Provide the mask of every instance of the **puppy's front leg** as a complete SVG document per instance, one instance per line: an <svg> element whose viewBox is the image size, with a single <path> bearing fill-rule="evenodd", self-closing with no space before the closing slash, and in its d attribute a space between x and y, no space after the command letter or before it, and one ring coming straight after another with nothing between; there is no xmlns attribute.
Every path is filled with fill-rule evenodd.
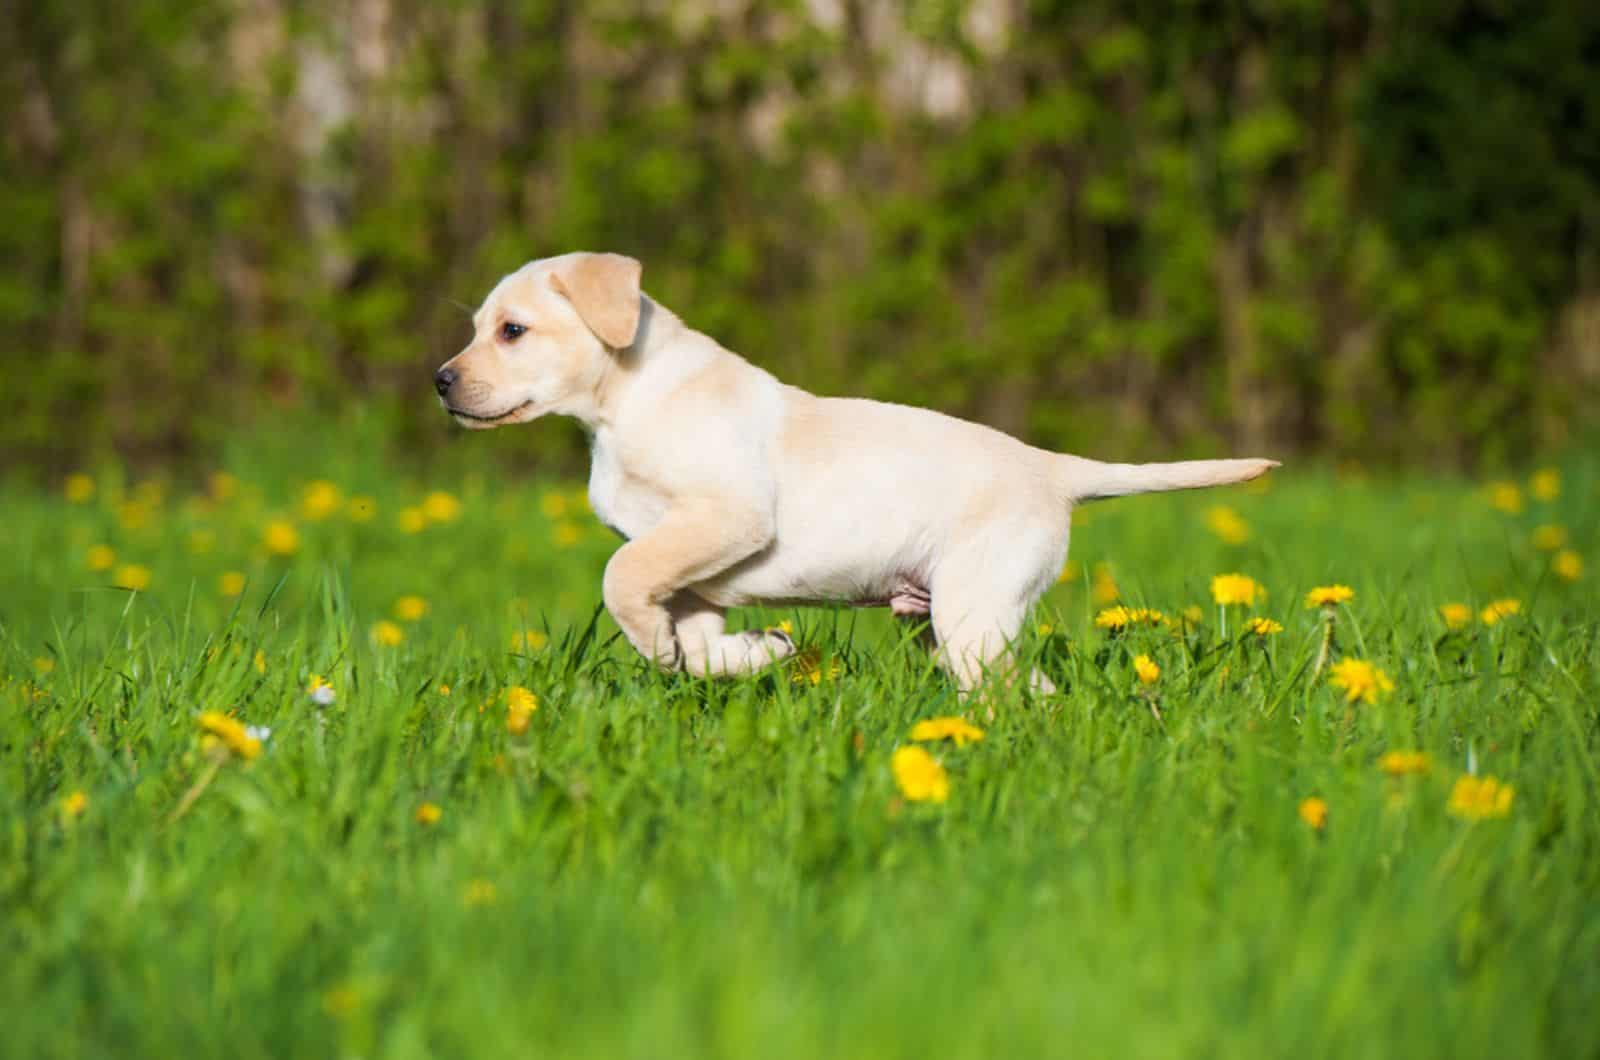
<svg viewBox="0 0 1600 1060"><path fill-rule="evenodd" d="M606 607L634 648L666 670L680 669L684 657L666 602L681 590L713 577L772 543L774 528L771 516L737 503L703 501L671 510L652 530L620 547L607 564L603 584L603 597Z"/></svg>

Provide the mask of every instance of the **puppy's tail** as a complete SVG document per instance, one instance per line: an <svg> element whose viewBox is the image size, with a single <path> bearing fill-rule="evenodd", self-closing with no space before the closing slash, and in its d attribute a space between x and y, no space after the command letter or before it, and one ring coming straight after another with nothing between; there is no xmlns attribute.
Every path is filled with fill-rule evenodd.
<svg viewBox="0 0 1600 1060"><path fill-rule="evenodd" d="M1136 494L1208 487L1242 482L1254 479L1279 466L1279 462L1267 459L1230 459L1140 464L1106 463L1060 453L1060 480L1072 503Z"/></svg>

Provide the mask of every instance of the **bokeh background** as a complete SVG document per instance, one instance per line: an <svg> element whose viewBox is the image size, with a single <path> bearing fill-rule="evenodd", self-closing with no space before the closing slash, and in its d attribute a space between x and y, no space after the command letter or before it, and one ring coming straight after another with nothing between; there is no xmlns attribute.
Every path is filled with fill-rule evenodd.
<svg viewBox="0 0 1600 1060"><path fill-rule="evenodd" d="M984 421L1040 444L1118 458L1242 451L1456 467L1514 463L1591 438L1600 389L1600 6L1589 0L1406 0L1402 2L1037 0L567 2L394 0L81 0L7 5L0 48L0 345L7 369L0 466L46 476L98 461L167 462L211 453L242 425L325 424L375 417L396 452L424 459L455 435L432 401L429 373L467 339L466 312L497 277L533 256L605 248L641 258L647 290L734 349L807 389L923 403ZM561 471L582 463L582 438L569 427L543 425L480 445Z"/></svg>

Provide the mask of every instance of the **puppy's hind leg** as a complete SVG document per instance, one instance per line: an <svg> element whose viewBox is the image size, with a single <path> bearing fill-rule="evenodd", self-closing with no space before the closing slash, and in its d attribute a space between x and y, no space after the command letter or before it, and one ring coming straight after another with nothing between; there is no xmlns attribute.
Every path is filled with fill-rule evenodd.
<svg viewBox="0 0 1600 1060"><path fill-rule="evenodd" d="M942 595L935 589L933 626L938 643L938 661L954 678L963 695L979 688L987 678L1007 678L1015 665L1010 655L1012 643L1021 629L1026 607L989 600L975 600L954 595Z"/></svg>
<svg viewBox="0 0 1600 1060"><path fill-rule="evenodd" d="M963 695L973 692L988 679L1002 686L1012 684L1019 675L1013 648L1029 609L1042 593L1055 569L1053 558L1065 548L1052 542L1042 563L1032 564L1026 548L1010 548L1000 554L980 549L965 549L947 558L932 581L932 625L939 643L939 662L951 673ZM1031 669L1026 675L1027 684L1036 693L1047 694L1056 691L1054 684L1041 672Z"/></svg>
<svg viewBox="0 0 1600 1060"><path fill-rule="evenodd" d="M726 634L725 610L710 604L691 592L684 591L674 597L669 606L686 671L697 676L719 676L753 673L794 654L795 646L788 635L779 630L749 631L733 634Z"/></svg>

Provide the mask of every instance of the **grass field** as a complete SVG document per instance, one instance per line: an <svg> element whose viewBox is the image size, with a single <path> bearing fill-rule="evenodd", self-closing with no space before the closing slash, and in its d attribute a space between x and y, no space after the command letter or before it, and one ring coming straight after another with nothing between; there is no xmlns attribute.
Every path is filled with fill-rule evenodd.
<svg viewBox="0 0 1600 1060"><path fill-rule="evenodd" d="M808 658L762 678L715 684L647 671L598 612L599 575L615 541L585 511L574 483L529 482L487 469L473 438L456 439L419 479L371 439L333 429L240 440L209 479L125 481L114 467L40 491L0 486L0 1053L12 1056L710 1056L751 1057L1594 1056L1600 1049L1600 795L1596 569L1600 464L1577 455L1515 485L1285 468L1264 488L1110 502L1078 512L1068 579L1049 593L1023 645L1065 690L1047 701L999 696L981 741L923 743L940 766L899 783L890 763L918 721L967 712L914 639L879 612L745 612L748 625L790 621ZM1212 576L1239 572L1266 590L1251 606L1213 602ZM1114 597L1169 617L1116 630L1095 622ZM1348 602L1307 607L1308 591L1339 583L1354 589ZM1332 616L1329 664L1311 679ZM1142 654L1160 670L1147 684L1133 666ZM1272 618L1281 632L1251 633L1248 618Z"/></svg>

